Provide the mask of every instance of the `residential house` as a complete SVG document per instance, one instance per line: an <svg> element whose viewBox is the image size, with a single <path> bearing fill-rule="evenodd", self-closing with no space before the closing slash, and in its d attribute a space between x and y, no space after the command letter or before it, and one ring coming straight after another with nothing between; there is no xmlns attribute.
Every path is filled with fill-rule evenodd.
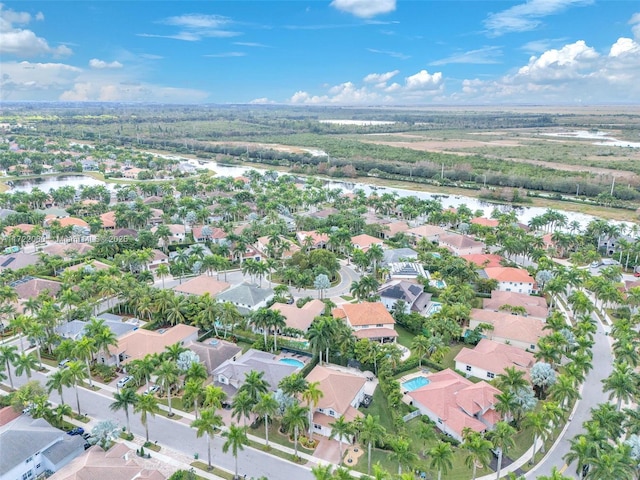
<svg viewBox="0 0 640 480"><path fill-rule="evenodd" d="M147 170L134 167L123 167L122 170L122 175L124 178L131 179L138 179L138 174Z"/></svg>
<svg viewBox="0 0 640 480"><path fill-rule="evenodd" d="M378 293L380 300L389 311L392 311L398 301L403 301L405 305L404 312L408 314L412 312L423 313L426 311L431 298L431 294L425 292L422 285L406 280L393 280L383 285L379 288Z"/></svg>
<svg viewBox="0 0 640 480"><path fill-rule="evenodd" d="M539 339L551 332L544 330L545 322L538 318L512 314L513 313L503 311L497 312L491 310L471 309L470 316L469 328L474 329L481 324L487 324L493 327L491 330L485 330L483 336L488 339L501 343L514 346L527 351L535 351Z"/></svg>
<svg viewBox="0 0 640 480"><path fill-rule="evenodd" d="M41 294L45 293L49 296L56 297L61 289L62 285L60 282L45 279L30 277L25 277L21 279L10 283L18 295L18 300L21 301L36 297Z"/></svg>
<svg viewBox="0 0 640 480"><path fill-rule="evenodd" d="M208 241L215 244L220 245L229 244L227 239L228 235L222 228L209 226L208 224L203 226L194 226L192 229L192 233L195 242L202 243Z"/></svg>
<svg viewBox="0 0 640 480"><path fill-rule="evenodd" d="M94 249L94 247L88 243L80 242L65 242L61 243L56 243L48 245L42 249L43 252L52 256L60 256L64 260L69 260L85 254Z"/></svg>
<svg viewBox="0 0 640 480"><path fill-rule="evenodd" d="M480 254L484 252L485 246L484 242L478 241L468 236L455 233L448 233L448 234L440 236L438 240L440 247L444 247L450 250L454 255L459 256L463 255Z"/></svg>
<svg viewBox="0 0 640 480"><path fill-rule="evenodd" d="M526 270L513 267L489 267L479 273L487 278L494 279L498 282L498 290L510 292L522 293L530 295L537 291L537 286L534 278Z"/></svg>
<svg viewBox="0 0 640 480"><path fill-rule="evenodd" d="M217 299L222 302L228 301L237 306L239 312L244 315L257 310L262 307L266 307L268 302L273 298L274 294L273 290L269 288L261 288L254 284L243 282L243 283L228 289L216 295Z"/></svg>
<svg viewBox="0 0 640 480"><path fill-rule="evenodd" d="M324 394L314 406L313 417L313 432L330 438L332 430L330 424L344 416L346 421L352 421L363 416L357 409L364 398L365 392L366 378L332 368L329 364L322 366L318 365L307 375L306 380L310 383L319 382L318 388ZM338 439L350 443L350 438Z"/></svg>
<svg viewBox="0 0 640 480"><path fill-rule="evenodd" d="M498 311L503 307L507 306L516 307L523 307L527 315L545 320L548 316L549 310L546 299L541 296L532 296L525 293L518 293L510 291L500 290L493 290L491 293L491 298L483 299L483 309L488 310Z"/></svg>
<svg viewBox="0 0 640 480"><path fill-rule="evenodd" d="M119 338L116 346L109 347L109 358L103 358L104 353L98 353L98 362L111 365L130 362L131 360L144 358L148 354L152 355L163 352L166 347L177 343L184 345L197 339L198 333L198 328L183 324L179 324L172 327L160 329L155 331L143 329L134 330Z"/></svg>
<svg viewBox="0 0 640 480"><path fill-rule="evenodd" d="M481 433L491 430L500 419L500 415L496 412L495 407L498 402L496 396L502 392L484 381L474 383L458 374L449 368L439 372L428 375L429 384L406 393L410 400L410 404L418 408L422 414L428 416L442 432L461 442L466 429Z"/></svg>
<svg viewBox="0 0 640 480"><path fill-rule="evenodd" d="M39 257L35 255L31 254L27 254L22 252L19 252L6 255L0 255L0 272L6 270L18 270L27 266L34 265L39 262Z"/></svg>
<svg viewBox="0 0 640 480"><path fill-rule="evenodd" d="M199 296L208 293L213 297L223 292L229 288L231 284L217 280L214 277L202 274L174 287L173 289L176 293L188 295L194 295Z"/></svg>
<svg viewBox="0 0 640 480"><path fill-rule="evenodd" d="M156 249L152 249L153 257L148 265L150 270L156 269L159 265L164 264L168 265L169 261L169 257L163 251Z"/></svg>
<svg viewBox="0 0 640 480"><path fill-rule="evenodd" d="M167 244L181 243L185 243L186 239L186 227L181 224L168 224L167 226L170 232L170 235L167 240L163 238L159 239L159 243L161 246L165 246L165 240ZM151 232L155 234L158 229L157 225L151 228Z"/></svg>
<svg viewBox="0 0 640 480"><path fill-rule="evenodd" d="M4 235L9 236L14 232L18 234L22 233L23 234L28 234L32 231L35 226L30 224L20 224L8 226L4 228Z"/></svg>
<svg viewBox="0 0 640 480"><path fill-rule="evenodd" d="M131 322L123 321L123 317L110 314L102 314L96 318L104 320L104 325L110 329L118 339L126 334L139 328L137 321ZM55 333L63 338L75 340L79 340L85 335L88 322L79 320L73 320L60 324L54 329ZM101 360L106 361L102 356Z"/></svg>
<svg viewBox="0 0 640 480"><path fill-rule="evenodd" d="M473 376L481 379L492 380L497 375L504 373L505 368L512 367L525 372L528 379L530 369L535 362L534 355L515 346L508 345L487 339L482 339L474 349L464 348L454 357L456 370L463 372L468 376Z"/></svg>
<svg viewBox="0 0 640 480"><path fill-rule="evenodd" d="M278 311L285 317L286 325L287 327L296 329L306 333L311 324L315 318L322 315L326 306L323 302L317 299L313 299L305 304L302 308L298 308L295 304L274 303L269 309Z"/></svg>
<svg viewBox="0 0 640 480"><path fill-rule="evenodd" d="M51 216L45 218L44 227L50 227L53 222L57 221L62 228L70 226L74 228L74 234L77 230L81 235L90 235L90 229L89 224L85 221L81 219L75 217L71 217L55 218Z"/></svg>
<svg viewBox="0 0 640 480"><path fill-rule="evenodd" d="M395 321L383 303L379 302L363 302L356 304L346 303L334 309L332 313L335 318L344 320L354 332L354 336L359 339L365 338L382 343L395 342L398 334L395 330Z"/></svg>
<svg viewBox="0 0 640 480"><path fill-rule="evenodd" d="M297 231L296 234L296 238L298 242L303 248L316 249L326 249L329 242L329 234L322 234L315 231Z"/></svg>
<svg viewBox="0 0 640 480"><path fill-rule="evenodd" d="M499 224L499 220L491 218L480 217L476 217L476 218L471 219L470 223L476 225L483 226L481 227L496 228Z"/></svg>
<svg viewBox="0 0 640 480"><path fill-rule="evenodd" d="M129 447L123 443L115 443L109 450L105 451L99 446L95 445L49 477L49 480L164 480L168 477L157 468L161 468L167 472L174 471L176 467L172 465L159 465L159 461L155 455L152 460L143 458L138 455Z"/></svg>
<svg viewBox="0 0 640 480"><path fill-rule="evenodd" d="M102 223L102 228L105 229L115 229L116 227L116 216L115 211L109 211L100 215L99 217Z"/></svg>
<svg viewBox="0 0 640 480"><path fill-rule="evenodd" d="M276 248L272 249L277 252L281 252L280 259L286 259L291 258L293 254L301 250L301 248L290 240L282 236L278 236L279 244ZM271 256L272 247L270 241L271 237L267 236L262 236L257 239L256 243L256 247L259 251Z"/></svg>
<svg viewBox="0 0 640 480"><path fill-rule="evenodd" d="M351 244L352 248L356 248L361 250L365 252L369 250L374 244L380 247L384 247L383 241L379 238L374 237L370 235L364 234L359 235L351 237Z"/></svg>
<svg viewBox="0 0 640 480"><path fill-rule="evenodd" d="M212 372L214 383L222 387L229 396L233 396L236 392L244 383L246 374L254 370L260 372L264 372L263 379L268 383L270 391L275 392L281 380L285 377L297 371L300 367L281 362L271 353L260 351L254 349L250 349L238 358L225 361Z"/></svg>
<svg viewBox="0 0 640 480"><path fill-rule="evenodd" d="M0 480L23 480L34 479L48 471L55 472L84 452L84 439L80 436L71 436L60 430L51 426L47 421L41 418L33 419L27 415L23 415L0 428Z"/></svg>
<svg viewBox="0 0 640 480"><path fill-rule="evenodd" d="M200 362L204 364L208 373L212 372L226 361L236 361L242 353L242 348L234 343L219 339L209 339L202 342L191 342L185 345L188 348L198 355Z"/></svg>
<svg viewBox="0 0 640 480"><path fill-rule="evenodd" d="M381 263L384 266L395 263L411 262L418 259L418 253L414 250L410 248L399 248L397 249L388 249L384 251L384 255L383 259Z"/></svg>
<svg viewBox="0 0 640 480"><path fill-rule="evenodd" d="M481 253L479 254L460 255L460 257L464 259L471 264L472 264L478 269L497 267L501 267L504 260L502 256L495 254L489 254Z"/></svg>
<svg viewBox="0 0 640 480"><path fill-rule="evenodd" d="M394 222L383 224L383 230L381 233L382 238L386 240L391 238L395 236L399 233L405 233L409 230L409 226L407 222L401 221L394 221Z"/></svg>
<svg viewBox="0 0 640 480"><path fill-rule="evenodd" d="M416 280L421 277L426 279L428 275L421 264L417 262L398 262L394 263L388 264L389 273L388 275L390 279L395 279Z"/></svg>
<svg viewBox="0 0 640 480"><path fill-rule="evenodd" d="M416 244L421 240L424 239L430 242L438 242L440 237L449 233L443 228L438 226L426 224L427 225L423 225L409 229L406 232L409 237L413 239L413 243Z"/></svg>

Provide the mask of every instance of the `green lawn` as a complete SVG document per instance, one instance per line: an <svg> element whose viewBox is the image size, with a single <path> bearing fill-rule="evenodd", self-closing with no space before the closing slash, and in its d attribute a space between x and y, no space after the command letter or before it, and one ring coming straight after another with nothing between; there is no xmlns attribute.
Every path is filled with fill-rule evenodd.
<svg viewBox="0 0 640 480"><path fill-rule="evenodd" d="M280 424L279 420L275 420L270 423L269 434L269 442L270 444L274 443L294 449L294 442L289 440L289 437L279 432ZM248 427L247 432L248 434L265 439L265 428L262 422L256 429ZM304 448L298 440L298 451L310 454L313 454L313 450ZM260 444L255 447L261 449L265 446ZM277 455L282 452L275 453L275 449L274 448L271 453ZM285 454L287 459L291 460L290 455ZM318 436L315 434L314 439ZM300 437L303 434L299 434Z"/></svg>
<svg viewBox="0 0 640 480"><path fill-rule="evenodd" d="M455 363L454 359L461 350L463 348L468 345L460 343L451 346L450 350L444 358L442 362L440 362L444 369L448 368L455 369Z"/></svg>
<svg viewBox="0 0 640 480"><path fill-rule="evenodd" d="M399 336L398 337L397 342L403 346L407 348L411 349L411 345L414 335L403 327L399 325L395 325L395 329Z"/></svg>

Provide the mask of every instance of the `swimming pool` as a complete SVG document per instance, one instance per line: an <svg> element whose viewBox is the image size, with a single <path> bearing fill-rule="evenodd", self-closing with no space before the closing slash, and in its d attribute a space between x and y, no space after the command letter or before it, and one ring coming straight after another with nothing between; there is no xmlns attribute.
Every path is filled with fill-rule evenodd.
<svg viewBox="0 0 640 480"><path fill-rule="evenodd" d="M427 377L419 376L412 379L402 383L403 389L410 392L427 385L431 382Z"/></svg>
<svg viewBox="0 0 640 480"><path fill-rule="evenodd" d="M446 283L442 280L434 280L433 282L435 287L441 289L447 288L446 287Z"/></svg>
<svg viewBox="0 0 640 480"><path fill-rule="evenodd" d="M295 366L298 368L303 368L305 364L302 362L298 360L291 358L282 358L278 360L280 363L284 363L290 365Z"/></svg>

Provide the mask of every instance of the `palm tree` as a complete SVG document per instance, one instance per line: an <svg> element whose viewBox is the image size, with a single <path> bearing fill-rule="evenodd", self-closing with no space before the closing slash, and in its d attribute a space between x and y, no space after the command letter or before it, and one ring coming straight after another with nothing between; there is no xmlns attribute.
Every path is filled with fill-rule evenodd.
<svg viewBox="0 0 640 480"><path fill-rule="evenodd" d="M534 437L533 442L533 453L529 463L533 464L535 460L535 456L537 448L538 440L542 438L544 440L549 431L549 424L543 412L529 412L524 419L523 426L526 428L530 428L533 432Z"/></svg>
<svg viewBox="0 0 640 480"><path fill-rule="evenodd" d="M190 425L192 428L196 428L197 439L206 434L207 442L208 464L209 471L213 468L211 461L211 440L217 429L223 425L222 417L212 409L206 409L202 411L200 418L193 421Z"/></svg>
<svg viewBox="0 0 640 480"><path fill-rule="evenodd" d="M165 278L169 276L170 272L169 266L166 264L159 264L156 270L156 275L161 279L162 283L162 289L166 288L165 287Z"/></svg>
<svg viewBox="0 0 640 480"><path fill-rule="evenodd" d="M564 455L563 460L569 465L575 461L577 462L576 469L576 473L581 479L584 471L589 464L589 459L593 457L600 448L600 447L589 439L584 435L580 435L570 439L570 450Z"/></svg>
<svg viewBox="0 0 640 480"><path fill-rule="evenodd" d="M182 397L182 401L184 406L189 406L193 404L195 412L195 417L197 420L199 413L199 408L201 400L204 396L205 392L202 379L191 378L187 380L185 384L184 393Z"/></svg>
<svg viewBox="0 0 640 480"><path fill-rule="evenodd" d="M72 413L72 408L68 405L63 403L56 406L53 410L52 415L53 424L59 428L62 426L64 417L67 416L71 416L73 412Z"/></svg>
<svg viewBox="0 0 640 480"><path fill-rule="evenodd" d="M503 373L497 375L495 382L497 388L503 391L507 390L514 392L521 388L525 387L529 384L524 377L525 371L516 369L515 367L506 367Z"/></svg>
<svg viewBox="0 0 640 480"><path fill-rule="evenodd" d="M115 401L110 404L109 408L113 411L123 410L125 412L126 422L126 428L128 433L131 433L130 427L129 410L129 406L134 406L139 398L133 390L134 389L125 388L118 392L114 393L114 399Z"/></svg>
<svg viewBox="0 0 640 480"><path fill-rule="evenodd" d="M342 462L343 456L342 447L342 443L344 438L349 438L353 433L353 424L345 419L344 415L341 415L337 420L328 424L331 429L330 439L336 438L339 444L340 458L340 463Z"/></svg>
<svg viewBox="0 0 640 480"><path fill-rule="evenodd" d="M622 401L629 402L636 398L638 394L638 388L640 384L640 375L634 371L632 367L625 362L615 364L613 371L607 378L602 381L605 391L610 391L609 400L617 397L617 410L621 411Z"/></svg>
<svg viewBox="0 0 640 480"><path fill-rule="evenodd" d="M79 361L70 361L67 365L66 369L70 372L69 376L74 386L76 397L77 405L77 409L78 415L81 415L79 398L78 389L79 384L85 379L87 378L87 372L84 365Z"/></svg>
<svg viewBox="0 0 640 480"><path fill-rule="evenodd" d="M279 408L279 404L272 394L266 392L261 394L258 403L254 405L253 410L256 414L264 418L265 430L266 446L269 447L269 419L274 417L277 413Z"/></svg>
<svg viewBox="0 0 640 480"><path fill-rule="evenodd" d="M108 326L104 324L104 320L95 318L90 320L86 327L86 336L93 338L96 348L98 352L102 351L106 360L110 355L108 350L110 346L117 346L118 342L117 335Z"/></svg>
<svg viewBox="0 0 640 480"><path fill-rule="evenodd" d="M411 345L411 351L418 356L419 360L419 366L421 369L421 362L423 358L427 353L429 349L429 342L427 337L423 335L418 335L413 338Z"/></svg>
<svg viewBox="0 0 640 480"><path fill-rule="evenodd" d="M137 399L134 405L134 413L140 413L141 417L140 416L141 422L145 427L146 437L146 442L149 443L148 417L150 414L153 418L160 410L157 399L152 395L137 395Z"/></svg>
<svg viewBox="0 0 640 480"><path fill-rule="evenodd" d="M93 387L91 374L90 367L90 363L93 359L94 354L97 352L96 344L94 339L89 337L85 336L76 343L74 350L74 354L77 358L85 361L86 366L87 376L89 380L89 386Z"/></svg>
<svg viewBox="0 0 640 480"><path fill-rule="evenodd" d="M33 370L37 369L38 363L36 358L29 354L23 352L17 356L14 363L16 376L21 377L24 372L29 380L31 378L31 374Z"/></svg>
<svg viewBox="0 0 640 480"><path fill-rule="evenodd" d="M438 472L438 480L442 479L442 473L447 474L449 470L453 468L453 459L454 455L450 443L439 441L435 446L430 449L428 453L430 458L430 468L435 468Z"/></svg>
<svg viewBox="0 0 640 480"><path fill-rule="evenodd" d="M631 480L635 478L635 474L634 463L629 454L628 448L619 446L612 450L600 453L589 461L590 465L589 471L584 480L602 480L606 479L627 480Z"/></svg>
<svg viewBox="0 0 640 480"><path fill-rule="evenodd" d="M65 404L63 396L63 391L64 387L69 387L73 385L73 381L71 377L70 372L68 368L59 369L52 373L49 377L46 384L49 393L56 389L61 399L61 404Z"/></svg>
<svg viewBox="0 0 640 480"><path fill-rule="evenodd" d="M267 327L269 330L273 329L274 345L274 351L277 351L277 335L278 331L286 327L286 319L282 313L277 310L269 310L270 314L267 318Z"/></svg>
<svg viewBox="0 0 640 480"><path fill-rule="evenodd" d="M157 366L157 357L147 354L144 358L131 361L127 367L138 383L144 380L146 385L146 388L149 389L149 383L151 376L155 371Z"/></svg>
<svg viewBox="0 0 640 480"><path fill-rule="evenodd" d="M572 477L568 477L563 475L557 468L555 465L552 469L551 474L547 476L543 476L537 477L537 480L571 480Z"/></svg>
<svg viewBox="0 0 640 480"><path fill-rule="evenodd" d="M167 394L168 407L169 407L168 415L169 417L173 416L171 398L171 391L179 377L179 371L176 364L169 360L165 360L160 364L156 370L157 379L157 383Z"/></svg>
<svg viewBox="0 0 640 480"><path fill-rule="evenodd" d="M246 427L240 427L232 424L227 431L226 431L221 435L226 438L222 448L223 452L227 453L230 449L235 459L235 469L234 480L239 479L238 470L238 452L244 450L245 445L249 444L246 432Z"/></svg>
<svg viewBox="0 0 640 480"><path fill-rule="evenodd" d="M307 383L307 388L302 394L302 399L307 403L309 410L309 437L312 441L313 415L315 408L319 401L324 395L321 389L319 388L320 382L316 380L316 382Z"/></svg>
<svg viewBox="0 0 640 480"><path fill-rule="evenodd" d="M308 425L307 408L304 407L297 404L291 404L285 411L282 419L282 423L289 435L292 433L294 434L294 441L295 457L298 457L298 435L300 430L304 430Z"/></svg>
<svg viewBox="0 0 640 480"><path fill-rule="evenodd" d="M311 468L312 475L314 476L314 480L331 480L334 478L332 473L333 465L331 464L319 464Z"/></svg>
<svg viewBox="0 0 640 480"><path fill-rule="evenodd" d="M356 429L358 436L360 442L367 445L368 453L367 472L369 476L371 472L371 459L372 447L385 436L386 430L380 423L380 419L379 416L373 416L369 414L363 419L361 418L356 421Z"/></svg>
<svg viewBox="0 0 640 480"><path fill-rule="evenodd" d="M402 438L397 438L392 440L391 444L392 448L392 451L389 457L398 462L398 475L402 475L402 465L410 467L417 461L418 457L416 453L411 450L409 440Z"/></svg>
<svg viewBox="0 0 640 480"><path fill-rule="evenodd" d="M242 391L246 391L254 404L258 402L260 396L268 391L269 385L266 380L263 379L264 371L251 370L245 374L245 379L243 385L240 387L238 392Z"/></svg>
<svg viewBox="0 0 640 480"><path fill-rule="evenodd" d="M549 391L549 398L558 402L563 407L581 398L575 379L565 374L561 374L557 376L556 383L552 385Z"/></svg>
<svg viewBox="0 0 640 480"><path fill-rule="evenodd" d="M499 480L502 466L503 455L508 449L512 448L515 444L513 439L517 432L516 429L506 422L505 421L501 421L495 424L494 430L489 433L489 438L498 452L496 479Z"/></svg>
<svg viewBox="0 0 640 480"><path fill-rule="evenodd" d="M250 416L252 412L253 408L256 403L251 397L248 391L244 390L245 391L238 391L238 392L233 399L232 404L232 418L237 417L238 421L239 421L241 417L243 418L244 426L246 426L246 421Z"/></svg>
<svg viewBox="0 0 640 480"><path fill-rule="evenodd" d="M0 363L4 364L10 381L10 385L12 390L14 389L13 380L11 374L11 365L15 363L15 362L18 357L17 352L18 350L16 346L10 345L0 345Z"/></svg>
<svg viewBox="0 0 640 480"><path fill-rule="evenodd" d="M489 464L490 460L492 444L489 440L485 439L480 433L472 431L465 431L464 440L462 447L467 451L467 455L465 459L465 464L472 469L472 480L476 479L477 465L480 464L483 469Z"/></svg>
<svg viewBox="0 0 640 480"><path fill-rule="evenodd" d="M217 386L212 385L208 385L205 389L204 393L204 397L203 406L208 407L215 409L221 408L223 400L226 398L226 394L222 388Z"/></svg>

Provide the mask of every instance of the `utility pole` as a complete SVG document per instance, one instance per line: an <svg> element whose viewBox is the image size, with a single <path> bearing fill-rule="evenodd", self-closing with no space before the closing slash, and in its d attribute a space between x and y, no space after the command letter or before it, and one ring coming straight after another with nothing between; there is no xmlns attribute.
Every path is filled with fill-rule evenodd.
<svg viewBox="0 0 640 480"><path fill-rule="evenodd" d="M614 189L615 183L615 176L612 176L612 182L610 195L613 196Z"/></svg>
<svg viewBox="0 0 640 480"><path fill-rule="evenodd" d="M576 196L579 196L579 184L577 184L577 187Z"/></svg>
<svg viewBox="0 0 640 480"><path fill-rule="evenodd" d="M441 170L441 179L445 178L444 177L444 163L442 163Z"/></svg>

